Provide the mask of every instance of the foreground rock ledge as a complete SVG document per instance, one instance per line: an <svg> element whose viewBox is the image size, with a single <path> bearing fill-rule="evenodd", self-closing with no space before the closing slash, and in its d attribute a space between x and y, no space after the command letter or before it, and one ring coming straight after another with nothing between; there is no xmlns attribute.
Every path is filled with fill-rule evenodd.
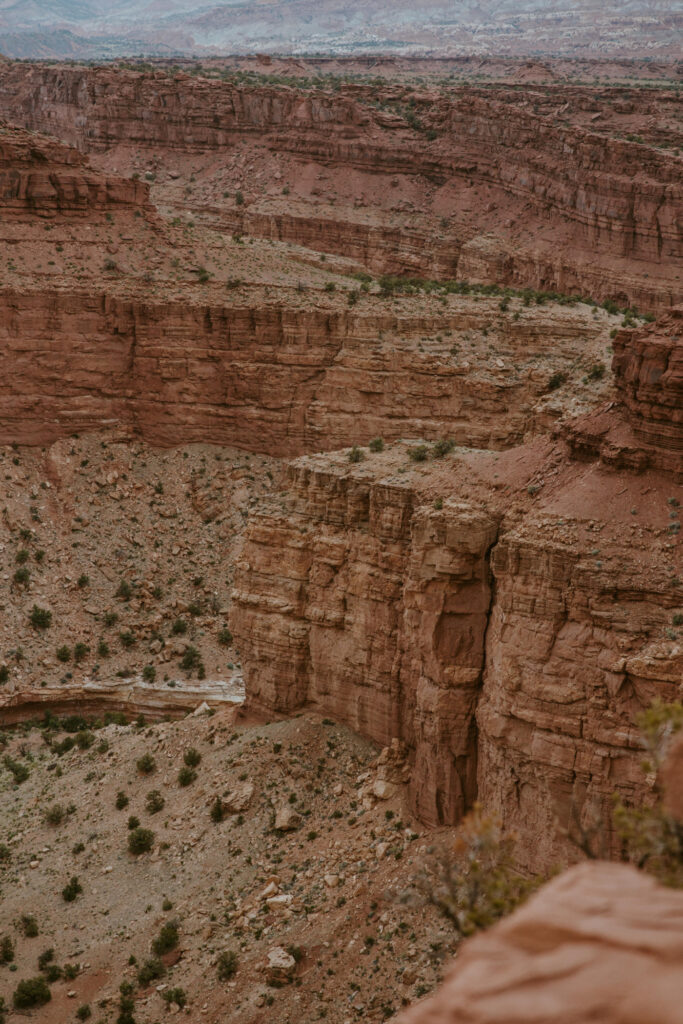
<svg viewBox="0 0 683 1024"><path fill-rule="evenodd" d="M594 1021L604 1024L682 1024L681 983L683 960L683 894L658 885L653 879L629 867L603 863L577 865L543 888L529 903L490 931L467 942L451 974L436 995L396 1018L396 1024L561 1024Z"/></svg>

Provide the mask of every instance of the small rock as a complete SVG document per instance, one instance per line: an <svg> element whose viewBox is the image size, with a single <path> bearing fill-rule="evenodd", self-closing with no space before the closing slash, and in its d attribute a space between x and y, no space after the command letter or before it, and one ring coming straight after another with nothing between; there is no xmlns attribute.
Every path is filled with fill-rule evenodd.
<svg viewBox="0 0 683 1024"><path fill-rule="evenodd" d="M268 984L280 985L291 981L296 967L296 960L283 947L275 947L269 951L267 955L266 978Z"/></svg>
<svg viewBox="0 0 683 1024"><path fill-rule="evenodd" d="M244 782L237 785L228 795L224 801L224 807L230 813L240 813L244 811L249 807L254 795L254 785L248 782Z"/></svg>
<svg viewBox="0 0 683 1024"><path fill-rule="evenodd" d="M275 829L281 831L288 831L296 829L301 824L301 816L289 805L286 804L277 809L274 825Z"/></svg>

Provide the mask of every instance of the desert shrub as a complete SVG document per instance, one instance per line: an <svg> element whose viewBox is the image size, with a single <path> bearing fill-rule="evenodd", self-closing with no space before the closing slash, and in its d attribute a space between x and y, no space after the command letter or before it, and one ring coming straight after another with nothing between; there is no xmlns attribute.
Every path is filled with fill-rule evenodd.
<svg viewBox="0 0 683 1024"><path fill-rule="evenodd" d="M136 765L139 772L144 775L152 774L156 769L156 764L153 757L150 753L146 753L136 761Z"/></svg>
<svg viewBox="0 0 683 1024"><path fill-rule="evenodd" d="M54 948L50 947L42 952L39 956L37 962L39 970L45 971L48 965L54 962L55 956Z"/></svg>
<svg viewBox="0 0 683 1024"><path fill-rule="evenodd" d="M165 805L165 799L159 790L153 790L148 793L145 806L149 814L154 814L160 812Z"/></svg>
<svg viewBox="0 0 683 1024"><path fill-rule="evenodd" d="M130 630L125 630L119 633L119 638L122 644L125 649L129 649L134 646L137 640L136 635Z"/></svg>
<svg viewBox="0 0 683 1024"><path fill-rule="evenodd" d="M422 444L411 448L408 453L411 460L415 462L424 462L427 458L428 450L426 445Z"/></svg>
<svg viewBox="0 0 683 1024"><path fill-rule="evenodd" d="M139 827L137 827L129 833L128 840L128 848L129 852L136 856L150 851L154 844L154 834L151 830Z"/></svg>
<svg viewBox="0 0 683 1024"><path fill-rule="evenodd" d="M514 837L503 832L500 822L493 816L485 815L479 805L475 807L459 826L455 840L444 847L426 864L416 880L416 887L450 922L460 937L465 937L478 930L486 928L508 914L523 901L534 887L534 883L520 877L514 863Z"/></svg>
<svg viewBox="0 0 683 1024"><path fill-rule="evenodd" d="M174 1003L181 1009L185 1007L187 1000L185 990L180 987L176 987L165 990L162 994L164 1000L169 1004Z"/></svg>
<svg viewBox="0 0 683 1024"><path fill-rule="evenodd" d="M81 1004L78 1008L76 1012L76 1016L79 1021L84 1021L90 1018L92 1014L92 1010L89 1004Z"/></svg>
<svg viewBox="0 0 683 1024"><path fill-rule="evenodd" d="M227 813L220 796L216 796L210 808L210 818L215 823L221 823L224 819Z"/></svg>
<svg viewBox="0 0 683 1024"><path fill-rule="evenodd" d="M7 754L3 759L3 764L13 776L15 784L20 784L28 779L30 772L28 766L20 762L16 761Z"/></svg>
<svg viewBox="0 0 683 1024"><path fill-rule="evenodd" d="M50 627L52 620L52 615L51 611L40 607L34 604L29 617L32 626L37 629L43 630Z"/></svg>
<svg viewBox="0 0 683 1024"><path fill-rule="evenodd" d="M180 661L180 667L185 671L190 671L198 667L201 660L198 649L192 645L189 645L186 649Z"/></svg>
<svg viewBox="0 0 683 1024"><path fill-rule="evenodd" d="M235 199L236 205L240 206L244 204L244 198L243 194L241 190L237 190L235 194Z"/></svg>
<svg viewBox="0 0 683 1024"><path fill-rule="evenodd" d="M440 458L450 453L455 448L455 442L450 439L439 439L433 446L432 453L435 458Z"/></svg>
<svg viewBox="0 0 683 1024"><path fill-rule="evenodd" d="M229 646L232 642L233 636L231 632L227 627L223 627L218 634L218 639L219 643L223 646Z"/></svg>
<svg viewBox="0 0 683 1024"><path fill-rule="evenodd" d="M65 817L65 812L64 807L60 804L56 803L49 807L45 812L45 821L52 826L59 826L63 821Z"/></svg>
<svg viewBox="0 0 683 1024"><path fill-rule="evenodd" d="M39 930L36 918L32 915L27 915L25 914L21 916L21 928L25 937L30 938L34 938L39 934Z"/></svg>
<svg viewBox="0 0 683 1024"><path fill-rule="evenodd" d="M128 806L129 802L129 797L122 791L118 791L115 801L115 806L117 810L123 810Z"/></svg>
<svg viewBox="0 0 683 1024"><path fill-rule="evenodd" d="M61 662L64 663L68 662L71 658L71 652L70 648L66 645L62 645L57 649L56 654L57 659Z"/></svg>
<svg viewBox="0 0 683 1024"><path fill-rule="evenodd" d="M661 787L657 782L655 789L657 800L652 807L629 807L620 798L616 798L613 816L614 828L622 843L622 855L638 867L657 877L663 884L676 888L683 888L683 826L665 810ZM659 774L671 738L683 728L683 704L676 702L668 704L657 699L637 720L647 752L644 769Z"/></svg>
<svg viewBox="0 0 683 1024"><path fill-rule="evenodd" d="M186 787L192 784L196 780L197 774L193 769L186 765L180 769L178 776L178 782L181 787Z"/></svg>
<svg viewBox="0 0 683 1024"><path fill-rule="evenodd" d="M0 843L0 864L6 864L10 862L11 858L11 852L8 846L4 843Z"/></svg>
<svg viewBox="0 0 683 1024"><path fill-rule="evenodd" d="M596 381L601 379L605 376L606 368L603 363L595 363L589 370L586 376L586 381Z"/></svg>
<svg viewBox="0 0 683 1024"><path fill-rule="evenodd" d="M76 736L76 745L82 750L86 750L91 748L95 741L95 735L89 730L80 730Z"/></svg>
<svg viewBox="0 0 683 1024"><path fill-rule="evenodd" d="M185 752L183 760L186 766L193 768L198 766L201 761L201 754L194 748L190 748Z"/></svg>
<svg viewBox="0 0 683 1024"><path fill-rule="evenodd" d="M350 463L358 463L364 459L363 451L359 447L354 445L349 452L348 458Z"/></svg>
<svg viewBox="0 0 683 1024"><path fill-rule="evenodd" d="M369 444L369 448L371 452L379 452L383 451L384 447L384 442L381 437L377 437L370 440Z"/></svg>
<svg viewBox="0 0 683 1024"><path fill-rule="evenodd" d="M15 955L14 943L10 936L3 936L0 940L0 964L7 964L13 962Z"/></svg>
<svg viewBox="0 0 683 1024"><path fill-rule="evenodd" d="M187 623L183 618L178 618L172 623L171 631L173 635L184 635L187 631Z"/></svg>
<svg viewBox="0 0 683 1024"><path fill-rule="evenodd" d="M138 817L134 815L128 817L127 828L131 831L137 829L140 825L140 821Z"/></svg>
<svg viewBox="0 0 683 1024"><path fill-rule="evenodd" d="M89 646L82 642L78 642L74 647L74 659L77 664L84 660L87 656L90 650Z"/></svg>
<svg viewBox="0 0 683 1024"><path fill-rule="evenodd" d="M13 1004L16 1009L28 1009L46 1004L51 998L50 990L47 982L44 977L35 977L20 981L13 995Z"/></svg>
<svg viewBox="0 0 683 1024"><path fill-rule="evenodd" d="M133 986L128 982L124 982L120 984L119 1013L116 1019L116 1024L136 1024L135 1018L133 1013L135 1005L132 996Z"/></svg>
<svg viewBox="0 0 683 1024"><path fill-rule="evenodd" d="M4 684L9 680L10 672L9 667L6 664L0 665L0 684Z"/></svg>
<svg viewBox="0 0 683 1024"><path fill-rule="evenodd" d="M139 969L137 973L137 980L139 985L144 988L150 985L152 981L159 979L165 974L165 967L159 958L151 958L146 961Z"/></svg>
<svg viewBox="0 0 683 1024"><path fill-rule="evenodd" d="M233 950L222 952L219 956L217 962L217 972L219 980L224 981L230 980L235 974L237 970L239 962L238 954Z"/></svg>
<svg viewBox="0 0 683 1024"><path fill-rule="evenodd" d="M29 583L30 577L30 571L25 565L16 570L13 576L13 582L17 585L25 586Z"/></svg>
<svg viewBox="0 0 683 1024"><path fill-rule="evenodd" d="M157 956L161 956L171 951L178 945L179 937L179 926L177 921L170 921L163 925L157 937L152 943L152 950Z"/></svg>
<svg viewBox="0 0 683 1024"><path fill-rule="evenodd" d="M72 980L77 977L80 971L80 965L76 964L66 964L63 969L63 974L64 978L68 980Z"/></svg>
<svg viewBox="0 0 683 1024"><path fill-rule="evenodd" d="M17 553L15 557L15 561L20 565L24 564L28 561L29 557L29 551L25 549L20 549Z"/></svg>
<svg viewBox="0 0 683 1024"><path fill-rule="evenodd" d="M111 611L107 611L104 616L104 623L106 627L111 628L117 623L119 618L118 613Z"/></svg>
<svg viewBox="0 0 683 1024"><path fill-rule="evenodd" d="M109 656L110 652L109 644L101 638L98 643L97 649L97 653L99 657L104 658Z"/></svg>
<svg viewBox="0 0 683 1024"><path fill-rule="evenodd" d="M558 371L550 376L548 383L548 390L552 391L557 389L565 383L568 377L567 373L560 371Z"/></svg>
<svg viewBox="0 0 683 1024"><path fill-rule="evenodd" d="M133 589L131 584L122 578L115 593L115 596L124 600L127 601L132 597Z"/></svg>
<svg viewBox="0 0 683 1024"><path fill-rule="evenodd" d="M156 668L152 665L149 664L143 667L142 675L144 680L151 683L155 681L156 677Z"/></svg>
<svg viewBox="0 0 683 1024"><path fill-rule="evenodd" d="M77 876L72 876L70 880L62 891L62 897L67 902L73 902L83 890Z"/></svg>

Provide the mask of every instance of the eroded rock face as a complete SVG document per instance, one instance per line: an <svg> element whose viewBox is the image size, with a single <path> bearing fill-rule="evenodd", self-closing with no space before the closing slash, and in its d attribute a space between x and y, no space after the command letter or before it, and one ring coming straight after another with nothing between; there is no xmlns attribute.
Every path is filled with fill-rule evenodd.
<svg viewBox="0 0 683 1024"><path fill-rule="evenodd" d="M463 453L407 473L405 446L352 467L344 455L307 457L291 464L287 489L291 498L278 508L263 507L251 522L236 573L232 622L242 656L249 700L285 712L312 703L383 746L395 737L407 743L412 769L409 792L416 812L429 823L456 823L477 796L520 834L520 859L533 870L574 855L563 830L604 823L606 854L617 850L610 829L612 793L638 804L649 797L653 781L643 775L637 715L655 699L676 700L680 695L683 648L671 623L683 601L677 540L670 518L673 479L644 470L643 476L619 477L611 469L567 461L565 448L528 446L491 465L487 483L481 477L485 460ZM525 475L514 482L518 462L526 465Z"/></svg>
<svg viewBox="0 0 683 1024"><path fill-rule="evenodd" d="M0 113L16 122L57 136L96 155L113 149L189 155L229 153L238 143L258 148L258 159L275 160L281 178L294 184L314 167L335 174L340 168L363 188L376 189L386 198L376 220L360 215L353 195L321 212L316 198L296 215L268 203L229 213L235 227L362 259L373 271L462 278L581 293L647 309L663 309L677 299L676 271L681 262L680 167L674 154L560 121L548 111L535 112L536 96L498 91L489 94L464 86L445 94L425 88L414 97L413 115L422 130L405 118L397 92L348 87L337 92L306 92L269 86L241 89L233 84L162 73L136 73L112 69L5 64L0 71ZM406 208L390 200L396 175L413 197ZM225 213L215 208L217 220L225 222Z"/></svg>
<svg viewBox="0 0 683 1024"><path fill-rule="evenodd" d="M613 367L616 385L627 410L627 417L635 435L641 443L651 464L682 473L683 469L683 306L678 306L655 323L635 334L631 331L622 331L615 337Z"/></svg>
<svg viewBox="0 0 683 1024"><path fill-rule="evenodd" d="M460 952L454 969L436 994L395 1019L397 1024L573 1024L577 1021L597 1020L610 1024L680 1024L680 970L683 959L683 893L659 886L653 879L627 866L596 863L577 866L548 884L523 907L485 934L468 941Z"/></svg>
<svg viewBox="0 0 683 1024"><path fill-rule="evenodd" d="M598 350L605 333L585 311L577 316L561 310L533 310L515 322L509 312L496 326L503 358L452 353L453 335L471 334L483 350L496 300L461 300L460 309L443 314L329 311L273 303L257 307L249 304L212 305L189 301L154 301L111 294L99 288L93 293L48 290L20 293L7 289L0 296L0 340L5 356L0 391L0 443L45 444L70 433L118 424L153 444L170 445L197 441L230 444L275 455L293 455L313 449L333 449L382 435L388 439L404 436L444 437L478 447L503 448L520 441L537 421L553 368L571 368L577 347Z"/></svg>
<svg viewBox="0 0 683 1024"><path fill-rule="evenodd" d="M148 186L142 182L106 175L93 171L88 164L86 158L75 149L43 136L39 136L19 128L0 122L0 206L4 219L20 216L87 216L97 212L114 209L136 209L152 215Z"/></svg>

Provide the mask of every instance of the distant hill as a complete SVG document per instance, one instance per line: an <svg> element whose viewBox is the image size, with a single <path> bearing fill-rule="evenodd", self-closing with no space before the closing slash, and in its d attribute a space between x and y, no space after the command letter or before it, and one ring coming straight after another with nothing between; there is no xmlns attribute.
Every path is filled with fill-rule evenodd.
<svg viewBox="0 0 683 1024"><path fill-rule="evenodd" d="M114 4L99 0L0 0L0 51L14 57L102 57L138 54L197 54L254 52L420 53L582 56L679 56L683 21L683 0L487 0L397 0L380 4L357 0L230 0L220 3L199 3L194 0L123 0Z"/></svg>

